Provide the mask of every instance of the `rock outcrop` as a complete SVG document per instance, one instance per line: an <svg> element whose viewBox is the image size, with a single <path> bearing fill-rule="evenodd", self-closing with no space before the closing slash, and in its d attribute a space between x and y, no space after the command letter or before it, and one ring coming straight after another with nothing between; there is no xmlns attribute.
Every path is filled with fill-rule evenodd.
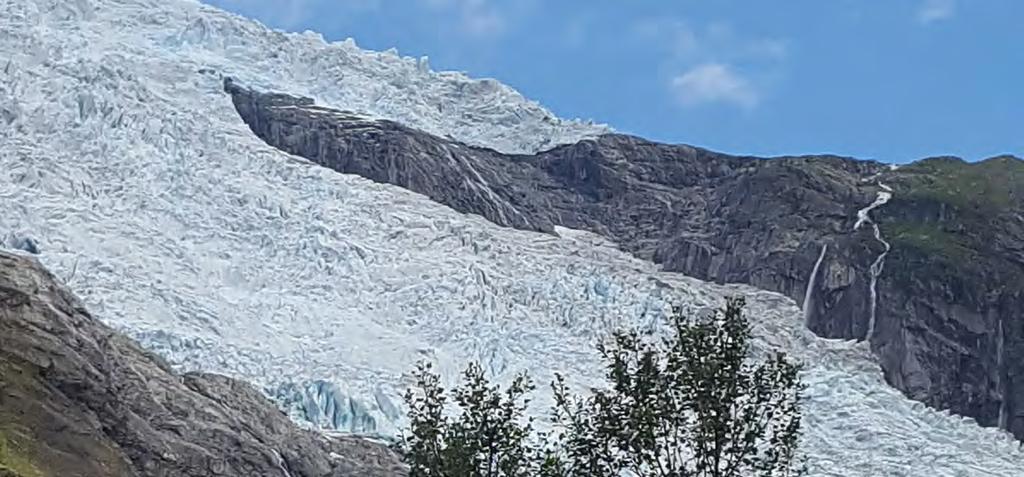
<svg viewBox="0 0 1024 477"><path fill-rule="evenodd" d="M881 164L855 161L830 156L780 158L769 161L751 157L734 157L687 146L664 145L625 135L607 135L532 155L507 155L441 138L386 120L374 120L316 106L311 99L251 91L227 79L225 85L243 119L256 134L271 145L334 170L404 187L465 213L478 214L498 224L522 229L551 232L555 225L593 231L609 237L637 255L698 278L723 282L744 282L802 297L808 274L824 241L849 236L858 210L873 199L878 186L861 180L885 169ZM858 256L850 272L858 285L866 268L858 258L872 246L866 239L864 245L852 247ZM851 245L864 237L850 237Z"/></svg>
<svg viewBox="0 0 1024 477"><path fill-rule="evenodd" d="M631 136L610 134L530 155L508 155L435 136L390 121L369 119L315 105L313 99L257 92L228 79L224 82L242 119L268 144L335 170L410 189L465 213L478 214L500 225L545 232L561 226L601 233L637 256L662 264L666 269L717 282L741 282L782 293L806 305L807 326L822 337L869 340L890 383L912 397L933 406L976 418L981 425L1000 426L1024 438L1024 341L1022 294L1024 266L1021 159L997 158L975 170L961 161L939 160L894 170L880 163L832 156L763 158L730 156L684 145L659 144ZM856 227L859 213L888 188L892 187L893 200L872 210L867 218L879 226L880 241L871 226ZM872 265L878 273L872 299Z"/></svg>
<svg viewBox="0 0 1024 477"><path fill-rule="evenodd" d="M810 274L824 245L829 244L822 274L810 296L810 326L825 336L864 337L868 317L870 265L880 248L866 228L854 231L858 210L873 201L880 186L866 179L888 170L881 164L830 156L761 158L730 156L688 146L659 144L631 136L613 134L556 148L534 155L506 155L487 149L471 147L384 120L372 120L314 105L311 99L252 91L228 79L224 84L242 118L258 136L271 145L340 172L357 174L375 181L402 186L462 212L478 214L500 225L550 232L555 225L592 231L607 236L635 255L661 264L668 270L722 283L745 283L781 292L802 302Z"/></svg>
<svg viewBox="0 0 1024 477"><path fill-rule="evenodd" d="M32 258L0 251L0 475L27 477L46 476L394 476L406 475L396 456L381 445L350 437L329 437L300 429L252 386L222 376L196 373L176 374L164 362L90 316L81 303Z"/></svg>
<svg viewBox="0 0 1024 477"><path fill-rule="evenodd" d="M881 227L892 246L879 286L878 330L872 345L890 382L911 396L938 407L976 418L980 423L1010 430L1018 438L1024 437L1024 161L1006 155L971 164L954 158L932 158L904 167L890 174L889 180L896 194L879 215Z"/></svg>

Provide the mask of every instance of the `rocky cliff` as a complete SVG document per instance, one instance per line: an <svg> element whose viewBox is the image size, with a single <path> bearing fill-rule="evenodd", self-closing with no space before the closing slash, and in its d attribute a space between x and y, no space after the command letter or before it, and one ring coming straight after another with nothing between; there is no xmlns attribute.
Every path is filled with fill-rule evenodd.
<svg viewBox="0 0 1024 477"><path fill-rule="evenodd" d="M0 475L23 477L64 476L396 476L405 474L395 456L383 446L353 438L331 438L300 429L251 386L222 376L207 374L176 374L159 359L90 316L79 301L33 259L0 251Z"/></svg>
<svg viewBox="0 0 1024 477"><path fill-rule="evenodd" d="M894 170L880 163L832 156L761 158L732 156L683 145L658 144L631 136L610 134L530 155L508 155L431 135L390 121L370 119L317 106L312 99L253 91L227 78L224 84L244 122L268 144L334 170L408 188L465 213L478 214L500 225L551 233L557 225L604 234L635 255L662 264L666 269L717 282L740 282L783 293L804 304L808 326L822 337L870 340L889 382L915 399L977 419L982 425L1000 426L1024 438L1024 382L1018 378L1024 352L1020 299L1022 260L1022 160L1006 157L974 165L952 160L933 160Z"/></svg>
<svg viewBox="0 0 1024 477"><path fill-rule="evenodd" d="M1004 156L970 164L955 158L933 158L909 165L890 175L895 197L879 213L881 228L893 246L879 283L878 329L872 347L880 357L888 380L911 396L941 408L976 417L983 424L1008 429L1019 438L1024 437L1024 160Z"/></svg>

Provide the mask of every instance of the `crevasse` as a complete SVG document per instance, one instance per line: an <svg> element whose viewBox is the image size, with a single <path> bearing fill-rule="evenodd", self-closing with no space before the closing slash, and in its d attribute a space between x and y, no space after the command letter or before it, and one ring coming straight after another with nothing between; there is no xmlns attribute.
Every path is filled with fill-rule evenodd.
<svg viewBox="0 0 1024 477"><path fill-rule="evenodd" d="M745 285L718 285L675 274L627 254L603 237L566 228L547 235L505 228L440 205L417 193L320 168L264 145L239 118L223 89L220 72L262 88L309 96L329 106L391 118L475 144L524 151L590 135L590 125L545 120L546 111L499 84L420 70L416 60L360 50L351 43L329 44L312 35L273 32L253 22L186 0L81 0L82 15L68 13L66 0L0 0L0 57L11 62L0 78L0 105L18 105L9 125L0 129L0 232L13 231L38 242L39 259L59 276L74 276L75 291L96 317L137 338L178 368L228 374L272 393L292 416L332 429L390 434L404 426L402 396L416 362L427 359L450 385L470 360L488 364L502 383L525 369L538 385L530 410L539 427L549 412L551 373L560 371L576 389L599 384L603 376L593 342L621 326L659 333L673 304L695 312L719 307L726 295L746 296L756 355L780 351L803 363L804 396L801 447L808 456L808 475L818 477L1024 475L1024 454L1005 433L919 404L886 384L873 357L862 345L817 337L806 329L797 301ZM79 110L78 99L87 95L94 106Z"/></svg>
<svg viewBox="0 0 1024 477"><path fill-rule="evenodd" d="M863 340L869 340L874 333L876 321L877 305L877 281L883 270L885 258L891 249L890 244L883 238L879 227L870 216L871 211L886 204L893 196L891 187L879 182L879 186L882 190L878 192L876 198L871 204L857 212L857 221L852 229L857 230L865 223L870 223L873 229L874 238L884 246L884 251L875 259L870 268L870 278L869 291L870 297L868 325Z"/></svg>

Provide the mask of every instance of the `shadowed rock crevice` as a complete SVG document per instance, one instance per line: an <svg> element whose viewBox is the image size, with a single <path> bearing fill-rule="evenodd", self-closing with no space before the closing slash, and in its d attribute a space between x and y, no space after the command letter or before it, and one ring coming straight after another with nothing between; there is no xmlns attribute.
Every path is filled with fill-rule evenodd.
<svg viewBox="0 0 1024 477"><path fill-rule="evenodd" d="M33 259L0 251L0 476L5 470L20 476L264 476L396 476L405 474L395 455L382 446L354 438L330 438L298 428L268 400L249 385L226 377L203 373L175 374L164 362L90 316L79 301Z"/></svg>
<svg viewBox="0 0 1024 477"><path fill-rule="evenodd" d="M257 92L228 79L224 85L243 121L267 144L337 171L407 188L461 212L480 215L499 225L550 233L560 226L596 232L616 242L622 249L671 270L718 283L744 283L785 294L799 303L807 302L807 326L822 337L860 340L867 334L871 315L871 265L885 253L885 264L876 284L875 331L870 340L889 382L915 399L977 419L982 425L997 426L1002 407L1009 430L1024 437L1024 382L1015 363L1024 363L1024 337L1019 276L1024 268L1024 236L1020 230L1024 178L1008 179L1006 173L991 188L984 173L954 167L892 170L881 163L831 156L761 158L732 156L683 145L659 144L628 135L610 134L530 155L508 155L438 137L386 120L371 119L315 105L313 99ZM870 211L885 240L876 240L872 225L854 229L858 212L876 200L883 183L894 188L892 201ZM963 234L994 237L1000 248L960 244ZM1009 229L992 220L957 221L969 211L1016 222ZM1016 168L1021 160L1004 157L989 169ZM809 294L806 289L824 246L828 246ZM996 347L998 323L1004 323L1003 343Z"/></svg>

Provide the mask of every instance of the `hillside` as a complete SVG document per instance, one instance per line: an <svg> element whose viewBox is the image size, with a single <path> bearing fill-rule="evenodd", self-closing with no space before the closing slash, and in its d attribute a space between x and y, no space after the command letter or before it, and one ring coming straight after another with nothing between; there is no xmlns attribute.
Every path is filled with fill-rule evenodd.
<svg viewBox="0 0 1024 477"><path fill-rule="evenodd" d="M888 381L915 399L1024 436L1024 421L1016 417L1024 391L1014 379L1024 361L1021 332L1012 324L1024 321L1024 228L1024 161L1006 156L972 164L953 159L929 159L895 170L878 163L831 156L763 158L731 156L687 146L658 144L631 136L608 134L530 155L509 155L439 137L390 121L375 120L315 105L311 99L252 91L228 78L224 85L241 117L268 144L337 171L400 186L465 213L478 215L498 225L548 233L562 226L600 234L637 257L660 264L664 269L719 283L744 283L781 293L801 303L808 328L824 337L870 341Z"/></svg>
<svg viewBox="0 0 1024 477"><path fill-rule="evenodd" d="M78 476L170 476L185 475L396 476L405 473L396 456L382 446L348 437L331 438L300 429L250 385L210 373L175 374L166 363L92 317L81 302L33 259L0 251L0 466L0 475L19 477Z"/></svg>
<svg viewBox="0 0 1024 477"><path fill-rule="evenodd" d="M305 35L277 33L248 20L185 0L0 0L0 73L0 234L7 246L27 249L74 290L92 316L164 359L175 372L216 373L251 384L303 426L392 437L404 423L401 396L416 360L431 360L449 383L468 360L479 361L500 382L525 369L543 383L559 370L581 388L600 378L592 345L610 330L628 326L660 333L665 311L677 304L697 313L717 307L730 294L747 295L758 354L782 349L807 365L806 432L802 439L812 476L956 475L1016 475L1024 472L1024 455L1009 434L916 402L888 384L868 343L819 337L837 278L857 279L850 301L864 304L867 270L881 248L868 225L852 233L859 212L874 200L887 178L859 182L884 166L835 158L786 158L761 168L759 161L609 134L607 128L556 118L502 84L429 71L423 62ZM319 122L326 128L341 128L354 149L381 153L376 167L340 172L270 146L251 129L224 88L224 76L252 89L310 98L338 122ZM825 255L812 298L811 331L802 312L803 289L826 242L847 255ZM428 182L399 182L400 177L423 178L413 158L439 166ZM516 195L521 173L552 189ZM861 307L847 327L862 338L867 319ZM531 411L542 420L549 395L543 387ZM770 264L758 278L741 275L748 263ZM669 160L683 161L677 175L656 175ZM403 156L411 146L433 148L428 155ZM884 206L872 212L888 235ZM519 170L498 169L504 160L518 161ZM659 200L668 199L678 213L666 213ZM710 262L697 251L721 249ZM878 304L888 303L882 277ZM775 290L715 281L744 281Z"/></svg>

